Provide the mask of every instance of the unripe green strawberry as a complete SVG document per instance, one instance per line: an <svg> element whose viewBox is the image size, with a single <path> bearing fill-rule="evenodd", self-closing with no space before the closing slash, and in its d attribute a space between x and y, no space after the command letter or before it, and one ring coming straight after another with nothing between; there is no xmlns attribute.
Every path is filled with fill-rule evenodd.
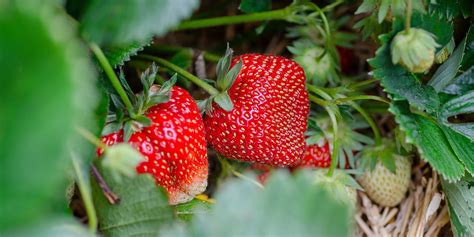
<svg viewBox="0 0 474 237"><path fill-rule="evenodd" d="M395 36L391 45L392 63L395 64L399 63L401 65L405 67L410 71L416 73L424 73L430 69L434 61L436 47L439 47L434 38L434 35L429 32L422 29L414 28L410 28L409 32L401 31Z"/></svg>
<svg viewBox="0 0 474 237"><path fill-rule="evenodd" d="M367 172L358 180L371 200L382 206L392 207L398 205L404 197L409 185L411 170L411 161L409 157L393 154L393 158L395 162L396 173L392 173L389 169L380 162L378 162L373 170Z"/></svg>

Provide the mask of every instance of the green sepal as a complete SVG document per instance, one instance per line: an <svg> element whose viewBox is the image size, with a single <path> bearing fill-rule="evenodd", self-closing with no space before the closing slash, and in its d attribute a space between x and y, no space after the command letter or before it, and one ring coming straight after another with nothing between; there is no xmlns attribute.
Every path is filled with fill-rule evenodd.
<svg viewBox="0 0 474 237"><path fill-rule="evenodd" d="M149 103L150 107L156 104L165 103L169 101L170 97L170 95L154 95L150 97Z"/></svg>
<svg viewBox="0 0 474 237"><path fill-rule="evenodd" d="M119 79L120 83L123 87L124 88L126 93L130 100L131 100L132 104L136 103L136 99L135 95L129 85L125 77L125 75L122 68L120 68L119 71ZM129 112L131 112L130 110Z"/></svg>
<svg viewBox="0 0 474 237"><path fill-rule="evenodd" d="M144 127L147 127L152 125L152 120L149 118L143 115L140 115L134 119L137 122Z"/></svg>
<svg viewBox="0 0 474 237"><path fill-rule="evenodd" d="M177 80L177 73L175 73L171 78L163 83L158 92L159 93L168 93L170 92L172 87L176 84Z"/></svg>
<svg viewBox="0 0 474 237"><path fill-rule="evenodd" d="M213 99L209 98L208 99L202 100L197 101L197 104L201 114L203 114L205 113L209 115L212 113L212 103Z"/></svg>
<svg viewBox="0 0 474 237"><path fill-rule="evenodd" d="M233 50L227 45L225 56L220 59L219 60L216 67L217 81L218 81L222 80L225 76L225 75L229 70L232 58Z"/></svg>
<svg viewBox="0 0 474 237"><path fill-rule="evenodd" d="M121 127L121 124L116 122L112 122L114 123L109 123L105 125L101 133L102 137L103 136L120 131Z"/></svg>
<svg viewBox="0 0 474 237"><path fill-rule="evenodd" d="M140 77L140 80L143 86L143 90L145 94L145 96L148 96L148 92L151 87L152 86L158 71L158 68L154 63L142 73Z"/></svg>
<svg viewBox="0 0 474 237"><path fill-rule="evenodd" d="M110 98L113 104L117 110L117 111L122 110L126 110L125 106L122 101L120 97L116 94L110 94Z"/></svg>
<svg viewBox="0 0 474 237"><path fill-rule="evenodd" d="M229 89L232 85L240 72L242 67L242 61L240 61L234 65L225 75L224 77L218 78L217 83L217 89L221 91L225 91Z"/></svg>
<svg viewBox="0 0 474 237"><path fill-rule="evenodd" d="M127 120L124 124L123 131L124 129L124 142L128 142L130 138L134 131L134 129L133 125L134 121L132 120Z"/></svg>
<svg viewBox="0 0 474 237"><path fill-rule="evenodd" d="M225 91L220 93L213 98L213 101L217 104L223 109L228 112L232 111L233 107L234 107L231 99L227 92L228 91Z"/></svg>
<svg viewBox="0 0 474 237"><path fill-rule="evenodd" d="M385 138L380 145L367 146L361 151L359 159L361 160L361 168L370 170L374 170L378 162L380 161L382 165L388 169L391 172L395 174L396 173L395 156L399 154L396 153L396 147L394 142Z"/></svg>

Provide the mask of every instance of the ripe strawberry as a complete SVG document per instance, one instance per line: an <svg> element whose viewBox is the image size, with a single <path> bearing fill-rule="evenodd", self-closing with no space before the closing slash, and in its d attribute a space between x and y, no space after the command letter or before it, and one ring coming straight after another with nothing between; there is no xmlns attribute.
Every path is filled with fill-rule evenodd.
<svg viewBox="0 0 474 237"><path fill-rule="evenodd" d="M159 185L163 187L168 191L169 203L174 204L182 203L191 200L194 196L203 192L207 185L208 165L206 145L203 122L198 108L193 99L187 91L174 85L170 90L169 100L167 102L155 104L147 108L145 107L143 115L152 122L149 126L139 126L130 136L128 142L146 157L146 161L139 164L136 169L139 174L146 173L151 174ZM102 142L108 146L119 143L124 142L124 129L117 131L101 137ZM99 157L104 152L99 149L98 153ZM150 91L155 90L152 86Z"/></svg>
<svg viewBox="0 0 474 237"><path fill-rule="evenodd" d="M365 172L358 180L361 185L364 189L369 198L380 205L390 207L398 205L404 197L409 185L411 175L411 158L391 153L383 160L377 162L373 170ZM394 163L395 173L388 169L385 163L389 158Z"/></svg>
<svg viewBox="0 0 474 237"><path fill-rule="evenodd" d="M331 153L329 143L325 140L322 145L318 144L314 144L307 146L304 155L302 162L299 166L300 167L326 168L330 167L331 159Z"/></svg>
<svg viewBox="0 0 474 237"><path fill-rule="evenodd" d="M253 54L246 54L235 58L232 62L231 67L239 63L242 67L234 82L227 92L234 106L229 110L224 110L216 103L212 103L212 111L206 114L204 121L206 129L206 138L216 151L228 158L249 162L263 163L274 166L291 166L299 162L303 155L305 147L304 133L306 129L307 119L309 111L309 101L307 92L305 88L305 77L302 68L293 61L282 57Z"/></svg>

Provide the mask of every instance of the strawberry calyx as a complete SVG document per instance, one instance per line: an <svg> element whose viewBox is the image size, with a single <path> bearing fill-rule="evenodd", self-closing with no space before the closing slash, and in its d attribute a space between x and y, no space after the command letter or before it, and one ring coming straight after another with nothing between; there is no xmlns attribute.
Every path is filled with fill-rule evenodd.
<svg viewBox="0 0 474 237"><path fill-rule="evenodd" d="M136 94L132 91L125 78L123 71L120 70L119 79L132 103L133 107L132 111L127 110L116 94L111 94L111 99L116 109L115 113L109 114L107 118L106 124L101 135L109 134L113 132L117 132L122 128L124 131L124 141L127 142L133 133L140 130L145 127L151 126L152 122L151 119L144 115L149 108L157 104L168 102L171 96L171 89L177 81L177 74L174 75L160 86L153 84L159 68L154 64L140 75L140 80L144 89L140 93Z"/></svg>
<svg viewBox="0 0 474 237"><path fill-rule="evenodd" d="M217 78L216 83L216 87L219 93L212 95L208 98L197 103L201 111L204 111L209 114L212 112L212 102L214 102L226 111L233 111L233 103L228 93L228 91L232 86L240 72L242 67L242 61L237 62L232 68L231 65L233 53L233 50L228 46L225 54L218 62L216 68L216 72Z"/></svg>
<svg viewBox="0 0 474 237"><path fill-rule="evenodd" d="M378 162L380 161L382 165L386 168L391 172L395 174L396 172L395 156L399 155L397 151L397 147L394 141L390 139L384 138L381 144L377 145L373 145L367 146L361 151L359 156L360 162L359 168L371 171L374 170Z"/></svg>

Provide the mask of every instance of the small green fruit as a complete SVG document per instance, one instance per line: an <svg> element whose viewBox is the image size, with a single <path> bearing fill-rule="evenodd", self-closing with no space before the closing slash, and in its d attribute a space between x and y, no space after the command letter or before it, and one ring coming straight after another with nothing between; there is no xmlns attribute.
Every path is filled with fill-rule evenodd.
<svg viewBox="0 0 474 237"><path fill-rule="evenodd" d="M410 71L416 73L423 73L428 71L431 67L435 58L435 49L439 46L434 39L434 35L429 32L422 29L414 28L410 28L409 32L401 31L395 36L391 45L392 63L402 65Z"/></svg>
<svg viewBox="0 0 474 237"><path fill-rule="evenodd" d="M376 167L372 170L367 172L358 180L371 200L383 206L390 207L398 205L404 197L410 182L411 172L411 162L410 158L394 154L393 156L396 168L396 173L393 173L382 164L382 162L377 162Z"/></svg>

